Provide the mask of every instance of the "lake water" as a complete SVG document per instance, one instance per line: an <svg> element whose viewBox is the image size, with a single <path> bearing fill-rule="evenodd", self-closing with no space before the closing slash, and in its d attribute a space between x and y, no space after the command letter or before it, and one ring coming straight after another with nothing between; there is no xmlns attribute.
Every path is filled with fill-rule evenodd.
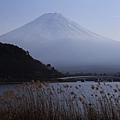
<svg viewBox="0 0 120 120"><path fill-rule="evenodd" d="M9 89L7 88L12 88L16 85L14 84L0 84L0 93L4 92L2 91Z"/></svg>
<svg viewBox="0 0 120 120"><path fill-rule="evenodd" d="M59 83L50 83L50 86L54 86L55 89L56 87L56 89L61 87L64 88L63 86L65 85L69 85L69 87L72 86L71 90L72 88L72 91L76 92L77 91L75 87L76 86L81 85L82 92L83 90L86 95L90 95L93 91L91 88L91 85L97 86L96 85L99 83L95 82L61 82L61 84L60 82L58 87L58 84ZM12 84L6 84L8 85L4 84L1 84L0 87L0 93L4 92L3 91L8 89L9 87L12 88L16 85ZM105 82L107 83L101 82L101 86L105 87L104 86L104 84L108 85L108 84L114 87L117 85L118 85L120 89L120 82Z"/></svg>
<svg viewBox="0 0 120 120"><path fill-rule="evenodd" d="M110 92L116 94L120 94L118 93L120 92L114 93L114 90L112 89L116 89L116 86L117 84L120 90L120 82L100 82L99 88L100 89L96 91L96 88L98 84L98 82L63 82L58 84L61 84L58 86L63 86L67 84L68 85L70 86L68 87L72 86L71 90L72 88L72 92L73 90L77 95L79 92L79 90L80 89L85 96L92 96L90 95L94 93L98 94L101 92L99 91L103 91L102 90L107 93ZM55 83L50 84L52 85L57 88L58 88L57 84ZM76 86L79 86L80 85L79 89L77 89L76 90ZM93 86L94 86L94 90L90 87Z"/></svg>

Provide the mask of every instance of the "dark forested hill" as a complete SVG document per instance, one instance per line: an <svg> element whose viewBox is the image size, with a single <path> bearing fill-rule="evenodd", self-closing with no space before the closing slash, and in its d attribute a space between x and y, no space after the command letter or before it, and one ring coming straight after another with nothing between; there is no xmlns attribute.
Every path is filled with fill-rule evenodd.
<svg viewBox="0 0 120 120"><path fill-rule="evenodd" d="M30 56L28 51L24 51L23 49L13 45L8 44L4 44L0 43L0 75L1 81L5 80L16 81L16 80L21 81L33 79L38 79L40 80L45 79L49 79L55 77L60 77L61 75L62 74L53 68L55 67L51 67L51 65L50 64L46 65L43 64L39 61L34 59Z"/></svg>

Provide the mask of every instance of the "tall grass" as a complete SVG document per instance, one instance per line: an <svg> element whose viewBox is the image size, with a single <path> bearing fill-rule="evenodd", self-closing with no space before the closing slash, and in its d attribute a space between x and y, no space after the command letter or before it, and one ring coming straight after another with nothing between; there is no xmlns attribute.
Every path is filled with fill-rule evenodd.
<svg viewBox="0 0 120 120"><path fill-rule="evenodd" d="M88 96L84 91L80 84L78 85L73 88L73 87L66 84L62 85L57 84L57 88L45 82L41 83L38 81L36 82L32 81L19 85L15 86L14 89L9 89L3 92L3 93L0 97L0 120L119 120L120 118L120 89L117 84L116 87L112 87L111 85L107 84L101 85L101 83L99 83L95 86L91 85L92 93L92 94Z"/></svg>

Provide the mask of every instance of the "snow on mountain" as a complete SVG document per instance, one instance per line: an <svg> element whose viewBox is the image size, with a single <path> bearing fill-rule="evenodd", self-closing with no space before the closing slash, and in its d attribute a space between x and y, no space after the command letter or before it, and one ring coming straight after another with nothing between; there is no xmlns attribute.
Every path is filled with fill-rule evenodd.
<svg viewBox="0 0 120 120"><path fill-rule="evenodd" d="M88 71L90 72L91 70L106 71L111 70L108 68L112 68L110 69L118 71L120 67L120 58L119 54L120 48L120 42L115 41L101 36L94 33L88 30L74 22L69 19L68 19L61 14L57 13L48 13L41 16L29 23L23 26L12 31L1 36L0 37L0 41L6 43L4 42L15 44L29 51L32 56L40 60L45 63L49 63L51 64L60 70L66 69L68 71L76 71L79 69L78 71ZM106 66L106 70L105 67L103 70L103 65L104 66ZM102 69L99 70L97 69L101 68L102 66Z"/></svg>

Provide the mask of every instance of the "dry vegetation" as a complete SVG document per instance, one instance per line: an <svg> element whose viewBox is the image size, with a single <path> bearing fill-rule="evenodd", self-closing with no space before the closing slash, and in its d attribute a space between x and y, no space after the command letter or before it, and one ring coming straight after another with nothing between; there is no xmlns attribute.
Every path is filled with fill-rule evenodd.
<svg viewBox="0 0 120 120"><path fill-rule="evenodd" d="M91 88L93 90L93 94L89 96L85 95L85 94L81 86L82 85L75 86L74 88L71 86L66 85L62 85L56 84L59 86L56 88L45 82L41 83L38 80L37 82L31 81L32 82L25 83L21 85L15 86L14 88L4 91L2 95L0 97L0 120L119 120L120 118L120 89L117 85L113 88L112 86L108 84L104 84L104 86L99 83L95 86L92 85Z"/></svg>

